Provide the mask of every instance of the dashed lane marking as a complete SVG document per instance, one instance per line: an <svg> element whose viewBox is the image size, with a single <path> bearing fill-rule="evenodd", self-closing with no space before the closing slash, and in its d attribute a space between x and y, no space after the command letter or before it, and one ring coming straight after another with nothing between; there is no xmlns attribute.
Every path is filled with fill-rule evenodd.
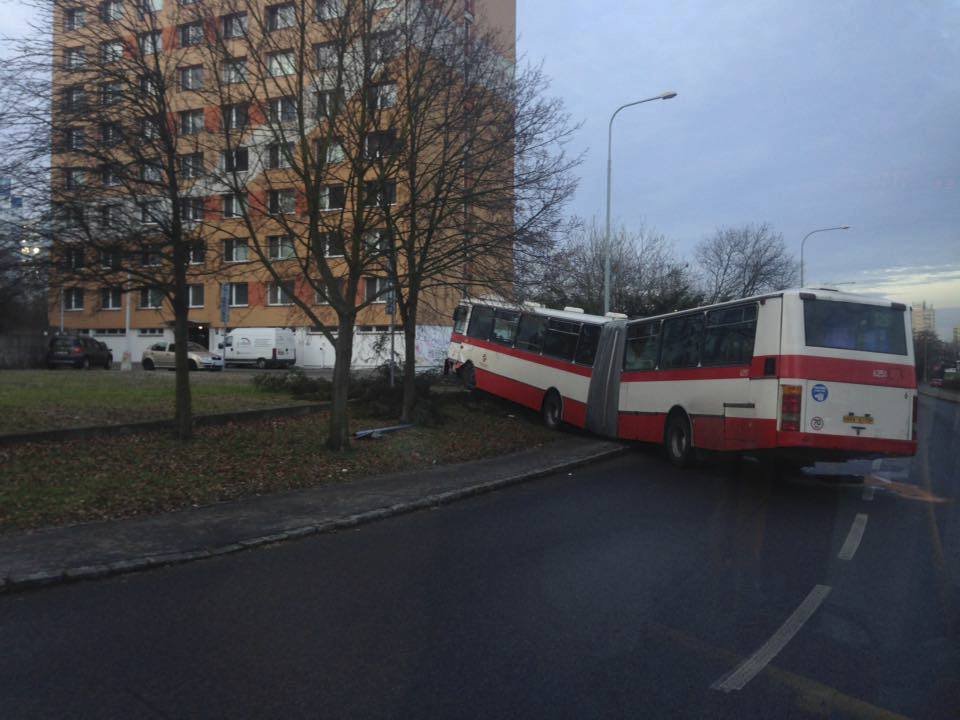
<svg viewBox="0 0 960 720"><path fill-rule="evenodd" d="M810 618L831 591L830 586L816 585L799 606L763 646L730 673L712 684L710 688L726 692L740 690L768 664L790 641Z"/></svg>
<svg viewBox="0 0 960 720"><path fill-rule="evenodd" d="M859 512L854 519L845 541L838 555L839 560L848 561L852 559L858 548L863 537L868 519L868 515Z"/></svg>

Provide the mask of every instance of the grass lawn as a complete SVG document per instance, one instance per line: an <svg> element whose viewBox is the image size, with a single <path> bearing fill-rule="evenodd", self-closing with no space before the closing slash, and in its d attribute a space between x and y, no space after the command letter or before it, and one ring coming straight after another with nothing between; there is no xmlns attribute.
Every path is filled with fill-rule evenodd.
<svg viewBox="0 0 960 720"><path fill-rule="evenodd" d="M90 425L115 424L145 420L172 418L174 413L174 372L78 370L0 370L0 433L21 432ZM289 396L261 392L253 386L249 375L242 373L198 373L190 373L194 412L198 414L296 404Z"/></svg>
<svg viewBox="0 0 960 720"><path fill-rule="evenodd" d="M327 414L197 429L195 442L181 447L165 433L148 433L112 438L18 445L0 448L0 532L165 511L256 494L312 486L326 482L341 482L362 476L480 458L536 446L558 437L539 423L536 415L490 398L471 400L459 392L442 398L440 407L444 420L439 427L420 427L389 434L380 439L355 441L350 451L334 454L324 448ZM352 428L385 426L391 422L356 417Z"/></svg>

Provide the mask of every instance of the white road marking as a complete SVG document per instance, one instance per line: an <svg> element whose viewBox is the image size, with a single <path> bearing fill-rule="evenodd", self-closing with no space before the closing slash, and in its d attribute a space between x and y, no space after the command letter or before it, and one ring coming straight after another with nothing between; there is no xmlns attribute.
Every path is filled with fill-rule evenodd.
<svg viewBox="0 0 960 720"><path fill-rule="evenodd" d="M848 561L852 559L858 548L863 536L869 515L862 513L858 513L855 517L847 537L838 555L839 560Z"/></svg>
<svg viewBox="0 0 960 720"><path fill-rule="evenodd" d="M810 618L822 603L831 590L830 586L816 585L799 606L764 645L760 647L757 651L729 674L716 681L710 688L726 692L740 690L770 662L790 641Z"/></svg>
<svg viewBox="0 0 960 720"><path fill-rule="evenodd" d="M871 485L865 485L863 489L862 498L867 501L872 501L874 497L875 486Z"/></svg>

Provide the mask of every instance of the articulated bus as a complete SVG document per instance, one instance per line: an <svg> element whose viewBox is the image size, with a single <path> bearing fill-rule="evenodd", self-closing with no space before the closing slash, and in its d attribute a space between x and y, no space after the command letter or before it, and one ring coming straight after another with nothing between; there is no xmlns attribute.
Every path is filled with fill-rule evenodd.
<svg viewBox="0 0 960 720"><path fill-rule="evenodd" d="M494 302L463 303L457 308L445 370L455 370L465 384L540 411L549 427L564 422L607 437L663 444L671 461L680 467L690 463L699 450L765 455L795 463L915 454L917 399L910 314L903 304L824 289L795 289L631 321L621 315L593 316L571 307L559 312L529 303L520 308Z"/></svg>

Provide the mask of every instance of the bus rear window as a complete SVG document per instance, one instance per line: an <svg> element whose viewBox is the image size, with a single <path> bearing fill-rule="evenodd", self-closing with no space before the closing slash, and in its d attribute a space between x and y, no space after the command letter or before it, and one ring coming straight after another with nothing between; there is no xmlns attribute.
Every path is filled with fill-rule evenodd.
<svg viewBox="0 0 960 720"><path fill-rule="evenodd" d="M904 317L904 310L891 307L814 299L804 301L804 318L805 342L806 346L902 355L907 355L907 346Z"/></svg>
<svg viewBox="0 0 960 720"><path fill-rule="evenodd" d="M466 331L467 319L469 310L467 306L458 306L455 310L453 316L454 326L453 333L462 334Z"/></svg>

